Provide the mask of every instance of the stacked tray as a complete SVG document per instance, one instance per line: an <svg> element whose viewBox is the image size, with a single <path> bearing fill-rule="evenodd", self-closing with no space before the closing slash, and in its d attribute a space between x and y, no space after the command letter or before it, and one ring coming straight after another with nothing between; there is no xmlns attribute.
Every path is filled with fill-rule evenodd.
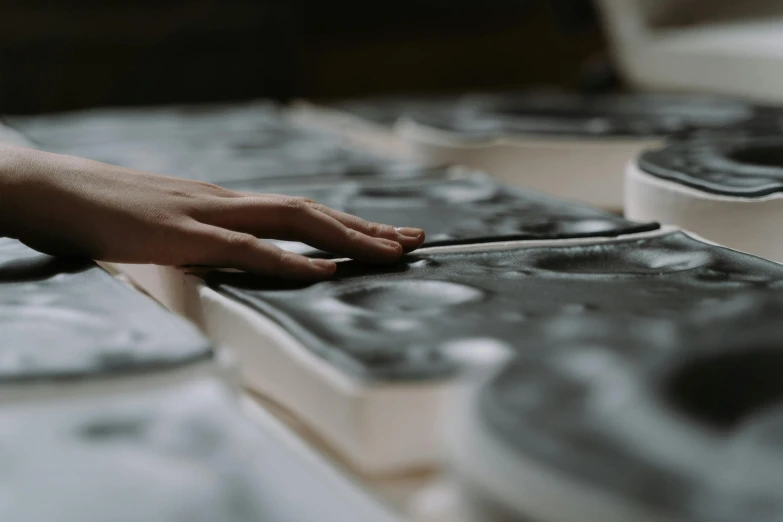
<svg viewBox="0 0 783 522"><path fill-rule="evenodd" d="M340 209L399 226L423 224L429 238L425 248L388 267L369 266L345 260L332 280L305 284L221 271L198 275L167 267L117 266L155 297L197 323L213 341L234 350L246 385L288 409L360 471L381 474L437 466L447 458L463 485L470 513L478 520L532 518L548 522L568 522L582 512L601 520L676 520L702 522L779 519L783 511L764 480L736 473L714 480L720 462L744 471L765 460L774 422L758 437L743 438L737 452L721 423L729 416L736 427L778 398L763 369L778 364L776 303L783 299L783 266L707 242L681 229L625 219L597 209L506 186L472 171L418 165L363 153L325 136L299 142L299 128L281 120L271 125L262 153L252 153L241 170L238 149L227 146L228 113L196 126L206 140L212 124L217 154L205 152L200 161L211 166L205 178L232 188L308 196ZM716 389L735 364L761 383L747 394ZM369 159L362 169L330 168L319 151L334 148ZM445 452L446 411L455 400L461 424L451 432L449 453ZM488 371L490 376L463 398L461 376ZM662 117L668 132L689 126L690 118ZM252 173L263 157L278 157L281 167ZM186 156L188 146L165 151L166 159ZM677 459L684 454L693 465L685 478ZM687 385L691 371L709 393ZM712 393L722 393L721 408L710 406ZM769 463L760 478L777 477ZM745 119L748 111L726 112ZM125 146L112 140L112 151Z"/></svg>
<svg viewBox="0 0 783 522"><path fill-rule="evenodd" d="M725 99L697 96L628 95L580 96L552 93L492 94L433 100L412 98L342 103L326 108L302 104L294 109L294 119L314 127L336 131L367 147L431 163L465 165L486 171L502 181L537 189L562 197L584 201L606 208L621 209L623 201L622 169L639 151L659 143L667 136L687 129L718 127L768 116L771 109Z"/></svg>
<svg viewBox="0 0 783 522"><path fill-rule="evenodd" d="M475 245L426 249L389 268L377 269L352 263L342 264L335 279L309 286L287 285L244 274L214 273L207 277L208 289L201 289L207 331L247 357L243 370L249 385L266 392L312 421L329 440L364 469L379 471L430 465L441 459L442 416L461 370L494 364L518 353L538 354L553 342L545 326L555 318L575 318L573 325L589 333L592 323L613 319L619 323L640 318L655 318L675 322L687 311L715 306L744 289L758 289L777 296L783 286L783 266L705 243L680 232L666 230L611 239L568 240Z"/></svg>

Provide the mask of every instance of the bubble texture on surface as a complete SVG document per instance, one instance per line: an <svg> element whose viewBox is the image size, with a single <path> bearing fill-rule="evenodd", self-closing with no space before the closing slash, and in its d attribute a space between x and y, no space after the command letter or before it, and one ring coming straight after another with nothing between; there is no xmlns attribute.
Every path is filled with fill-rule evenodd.
<svg viewBox="0 0 783 522"><path fill-rule="evenodd" d="M309 285L274 281L246 274L210 273L206 281L217 290L248 305L277 321L314 353L360 377L379 380L437 379L454 373L459 366L444 347L468 338L495 339L522 352L549 342L543 324L562 317L578 325L579 318L633 320L641 318L675 319L685 312L714 306L743 290L761 290L777 295L783 288L783 266L720 247L707 245L678 232L642 239L627 239L591 244L517 248L497 250L410 255L390 267L373 267L354 262L340 263L334 280Z"/></svg>

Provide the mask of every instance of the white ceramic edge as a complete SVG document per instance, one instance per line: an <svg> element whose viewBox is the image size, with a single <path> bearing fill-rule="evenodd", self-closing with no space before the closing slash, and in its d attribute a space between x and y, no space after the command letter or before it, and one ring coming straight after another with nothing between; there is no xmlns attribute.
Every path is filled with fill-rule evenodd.
<svg viewBox="0 0 783 522"><path fill-rule="evenodd" d="M520 520L538 520L552 522L675 522L675 518L645 509L641 506L615 498L589 484L569 479L565 474L522 456L488 433L480 419L477 402L484 379L469 385L460 386L451 405L447 433L448 461L450 470L457 475L459 485L472 493L461 496L470 508L464 510L476 518L465 522L487 522L490 513L483 514L481 505L471 503L470 498L486 499L519 516Z"/></svg>
<svg viewBox="0 0 783 522"><path fill-rule="evenodd" d="M448 397L452 382L448 380L422 383L388 384L364 383L315 355L276 323L246 306L202 285L200 289L207 335L235 352L241 361L241 374L246 385L282 405L306 424L310 426L355 467L368 474L384 474L437 465L441 458L437 413Z"/></svg>
<svg viewBox="0 0 783 522"><path fill-rule="evenodd" d="M278 324L247 306L207 287L201 278L186 274L178 268L147 265L113 265L155 298L197 324L212 341L230 350L239 361L240 372L245 385L280 404L313 429L357 468L370 474L387 474L436 465L442 461L443 452L440 436L441 415L453 389L454 379L420 383L383 383L363 382L314 354ZM660 230L611 238L584 238L567 240L519 241L427 248L418 251L423 254L493 251L525 247L562 246L613 242L664 235L677 229L667 227Z"/></svg>
<svg viewBox="0 0 783 522"><path fill-rule="evenodd" d="M758 198L736 197L712 194L668 180L664 180L643 171L638 167L636 160L632 160L626 165L625 211L628 218L638 220L653 220L677 226L699 235L709 242L778 262L783 262L783 241L779 241L783 214L783 194L777 193Z"/></svg>
<svg viewBox="0 0 783 522"><path fill-rule="evenodd" d="M661 145L661 138L635 139L610 137L594 139L544 136L499 136L491 139L470 140L455 134L435 129L407 120L401 120L394 129L407 143L411 158L425 163L458 164L485 171L502 182L539 190L562 198L589 203L603 208L620 209L623 203L623 173L626 163L640 152Z"/></svg>

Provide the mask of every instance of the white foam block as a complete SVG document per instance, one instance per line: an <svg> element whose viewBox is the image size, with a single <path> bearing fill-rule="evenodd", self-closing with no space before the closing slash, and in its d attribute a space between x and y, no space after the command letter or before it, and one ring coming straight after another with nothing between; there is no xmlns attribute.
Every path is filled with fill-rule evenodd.
<svg viewBox="0 0 783 522"><path fill-rule="evenodd" d="M693 232L712 242L778 262L783 262L783 242L781 238L781 218L783 214L783 195L775 193L761 197L739 197L720 195L703 191L675 182L662 179L642 171L634 160L627 164L625 171L625 216L635 220L651 220L680 227Z"/></svg>
<svg viewBox="0 0 783 522"><path fill-rule="evenodd" d="M396 128L406 143L406 149L411 158L427 163L464 165L485 171L502 182L537 189L563 198L587 202L604 208L621 209L623 202L623 174L626 163L640 152L660 143L660 139L652 138L647 139L610 137L589 139L581 137L556 137L509 135L488 139L470 139L458 134L429 127L404 119Z"/></svg>

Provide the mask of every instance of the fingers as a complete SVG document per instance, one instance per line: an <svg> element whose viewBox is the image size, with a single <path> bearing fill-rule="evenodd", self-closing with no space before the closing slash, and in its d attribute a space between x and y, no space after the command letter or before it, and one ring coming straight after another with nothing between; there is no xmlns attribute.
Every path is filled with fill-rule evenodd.
<svg viewBox="0 0 783 522"><path fill-rule="evenodd" d="M370 222L356 216L336 210L321 204L311 203L312 208L335 219L347 227L372 237L384 238L395 241L401 245L406 253L422 246L425 239L425 234L423 230L416 228L396 228L390 225Z"/></svg>
<svg viewBox="0 0 783 522"><path fill-rule="evenodd" d="M404 252L408 252L420 247L426 238L423 229L405 227L399 228L383 224L371 222L350 214L336 210L316 202L309 198L260 194L244 192L243 195L249 198L256 198L260 196L282 198L296 200L307 204L312 208L337 220L347 227L372 237L383 238L398 242L403 248Z"/></svg>
<svg viewBox="0 0 783 522"><path fill-rule="evenodd" d="M349 226L329 215L316 209L311 202L298 198L289 198L277 196L262 196L225 200L222 204L222 208L208 217L208 222L213 225L261 237L304 242L317 248L367 262L386 263L395 261L403 254L403 248L399 242L381 237L373 237ZM361 220L357 219L351 223L359 227ZM352 217L345 214L345 219Z"/></svg>
<svg viewBox="0 0 783 522"><path fill-rule="evenodd" d="M293 279L318 280L330 277L337 268L334 261L319 259L312 259L286 251L264 242L251 235L198 223L188 234L186 239L191 248L188 257L190 264L241 269L247 271L266 275Z"/></svg>

